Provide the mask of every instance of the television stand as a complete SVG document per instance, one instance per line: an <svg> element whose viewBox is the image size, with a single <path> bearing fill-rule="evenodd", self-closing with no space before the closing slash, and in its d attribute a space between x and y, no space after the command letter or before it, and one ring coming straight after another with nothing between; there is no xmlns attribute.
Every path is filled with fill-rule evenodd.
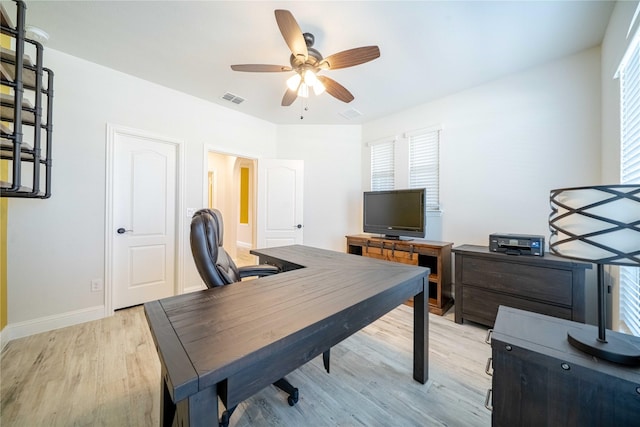
<svg viewBox="0 0 640 427"><path fill-rule="evenodd" d="M365 234L346 236L347 242L347 253L407 264L427 267L431 270L429 277L429 312L439 315L444 315L453 304L453 299L451 293L451 253L452 243L425 240L421 239L405 240L390 239L385 237ZM408 300L407 304L412 306L412 301Z"/></svg>
<svg viewBox="0 0 640 427"><path fill-rule="evenodd" d="M383 235L379 236L371 236L372 239L382 240L399 241L412 241L415 239L414 238L399 236L394 236Z"/></svg>

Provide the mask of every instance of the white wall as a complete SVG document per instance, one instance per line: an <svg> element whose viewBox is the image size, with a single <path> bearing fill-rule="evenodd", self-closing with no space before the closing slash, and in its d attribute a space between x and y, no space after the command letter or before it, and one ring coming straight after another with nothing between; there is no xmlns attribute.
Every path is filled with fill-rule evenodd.
<svg viewBox="0 0 640 427"><path fill-rule="evenodd" d="M362 196L361 177L361 127L353 125L333 126L292 125L279 127L277 132L278 146L278 158L304 160L304 244L321 248L345 251L346 245L345 235L361 232L361 200Z"/></svg>
<svg viewBox="0 0 640 427"><path fill-rule="evenodd" d="M66 313L74 313L104 305L103 292L90 292L90 279L104 278L105 188L105 139L107 123L125 126L184 141L186 161L184 207L201 207L204 181L204 144L211 145L223 151L244 153L258 158L276 156L276 125L216 105L97 65L47 48L44 61L55 73L53 170L51 200L10 199L8 218L8 312L9 326ZM188 233L189 221L185 220L183 232L185 247L185 287L200 281L190 256Z"/></svg>
<svg viewBox="0 0 640 427"><path fill-rule="evenodd" d="M441 175L442 239L456 244L488 244L488 235L493 232L539 234L548 238L549 190L557 188L598 183L600 171L600 50L595 48L575 55L486 84L364 125L362 141L373 141L381 137L399 135L406 131L442 124L441 143ZM369 181L368 163L363 166L363 184ZM363 154L363 163L369 162L369 158Z"/></svg>

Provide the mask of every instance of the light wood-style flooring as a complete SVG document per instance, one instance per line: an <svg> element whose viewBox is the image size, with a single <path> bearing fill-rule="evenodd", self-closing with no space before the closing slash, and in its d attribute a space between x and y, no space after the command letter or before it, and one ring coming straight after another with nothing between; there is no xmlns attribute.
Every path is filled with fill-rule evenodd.
<svg viewBox="0 0 640 427"><path fill-rule="evenodd" d="M484 343L486 329L475 325L453 323L452 310L443 317L430 315L429 340L429 383L422 385L412 379L412 308L402 305L332 349L330 374L325 373L320 356L286 377L300 389L300 399L296 406L289 407L284 393L270 386L241 404L231 419L232 426L490 426L490 413L483 405L490 378L483 372L491 347ZM142 307L134 307L116 312L116 316L11 341L1 355L0 386L1 397L0 422L1 427L18 426L159 426L160 366Z"/></svg>

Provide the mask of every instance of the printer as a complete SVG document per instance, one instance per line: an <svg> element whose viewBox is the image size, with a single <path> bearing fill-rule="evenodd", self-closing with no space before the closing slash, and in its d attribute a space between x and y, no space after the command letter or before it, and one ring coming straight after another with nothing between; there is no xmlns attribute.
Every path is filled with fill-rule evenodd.
<svg viewBox="0 0 640 427"><path fill-rule="evenodd" d="M515 234L507 234L495 233L489 235L489 250L493 252L500 252L512 255L523 255L544 256L544 249L545 241L543 236L537 235Z"/></svg>

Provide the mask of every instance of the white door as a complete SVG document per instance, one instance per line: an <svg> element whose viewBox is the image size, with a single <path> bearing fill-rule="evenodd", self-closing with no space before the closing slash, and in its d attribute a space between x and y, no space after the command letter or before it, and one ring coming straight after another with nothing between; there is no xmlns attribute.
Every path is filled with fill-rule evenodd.
<svg viewBox="0 0 640 427"><path fill-rule="evenodd" d="M303 174L304 164L302 160L260 159L258 163L257 208L257 222L256 239L258 248L264 248L303 243Z"/></svg>
<svg viewBox="0 0 640 427"><path fill-rule="evenodd" d="M113 202L112 259L113 309L126 307L174 295L175 283L176 224L176 183L177 145L160 140L135 134L116 132L113 149Z"/></svg>

